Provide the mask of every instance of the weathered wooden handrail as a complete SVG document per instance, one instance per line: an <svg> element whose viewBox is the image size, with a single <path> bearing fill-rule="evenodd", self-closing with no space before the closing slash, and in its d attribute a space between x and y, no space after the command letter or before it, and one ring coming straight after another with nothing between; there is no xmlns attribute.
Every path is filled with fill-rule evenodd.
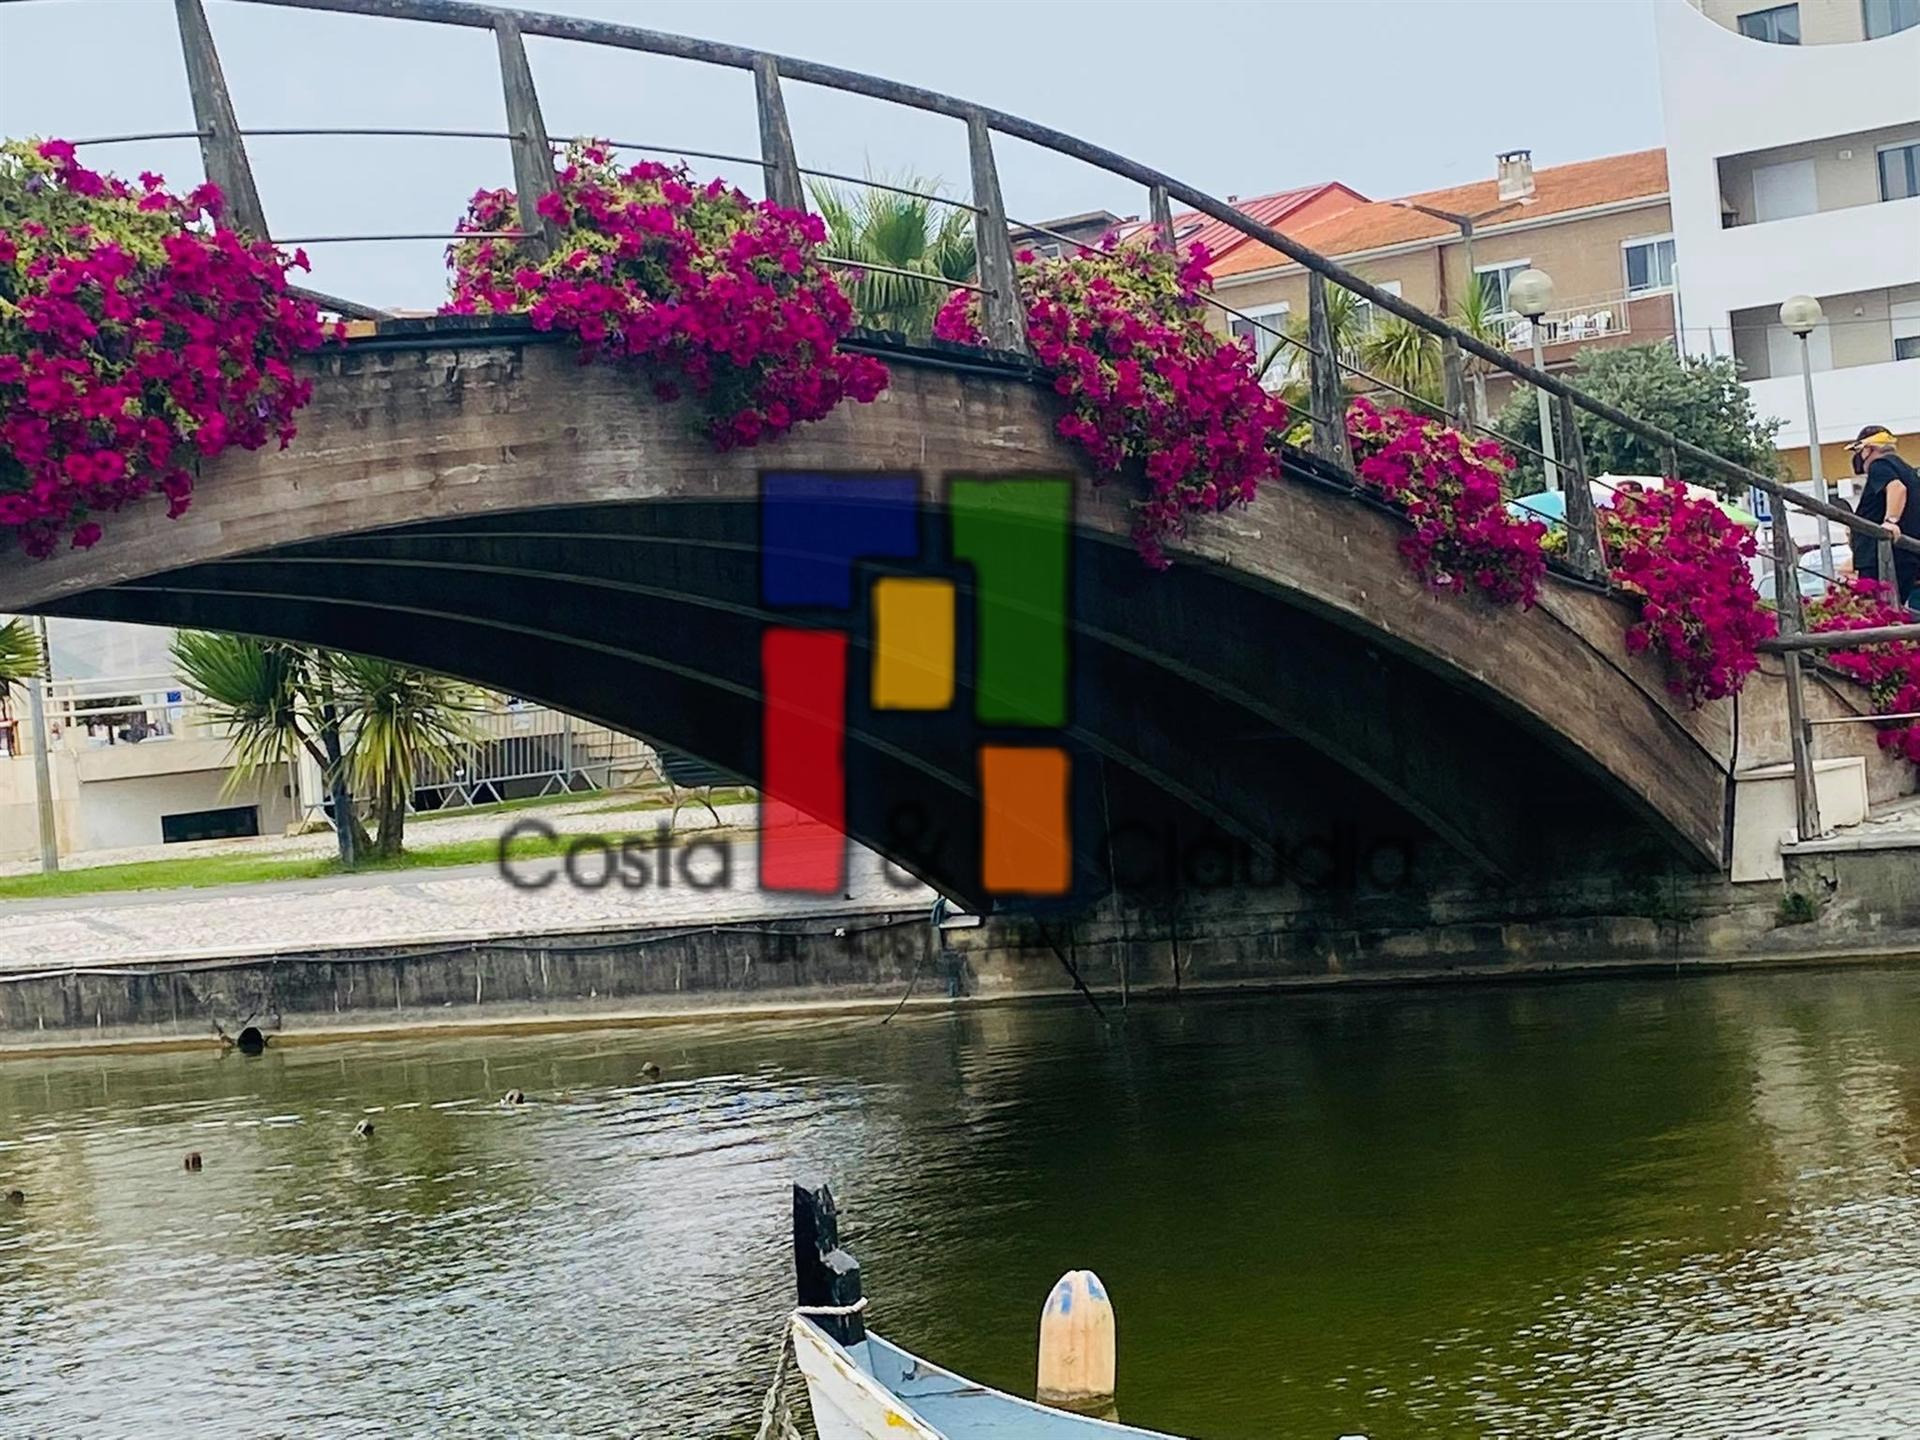
<svg viewBox="0 0 1920 1440"><path fill-rule="evenodd" d="M1887 626L1788 634L1760 642L1757 648L1763 653L1782 654L1794 652L1845 650L1868 644L1902 642L1920 643L1920 619L1914 622Z"/></svg>
<svg viewBox="0 0 1920 1440"><path fill-rule="evenodd" d="M1557 463L1561 469L1566 508L1567 560L1577 573L1588 579L1604 577L1606 566L1583 444L1577 428L1577 417L1572 401L1561 395L1555 405Z"/></svg>
<svg viewBox="0 0 1920 1440"><path fill-rule="evenodd" d="M535 257L543 259L559 247L560 237L556 222L540 213L540 203L557 191L551 143L543 120L521 32L511 15L498 16L493 27L497 44L506 112L513 137L511 144L518 214L522 229L531 231L535 237L522 242Z"/></svg>
<svg viewBox="0 0 1920 1440"><path fill-rule="evenodd" d="M1813 732L1808 722L1804 690L1803 658L1797 651L1783 651L1790 751L1796 806L1796 832L1800 840L1811 840L1822 833L1812 749ZM1772 527L1775 608L1782 639L1801 637L1806 629L1797 568L1797 552L1787 523L1775 523Z"/></svg>
<svg viewBox="0 0 1920 1440"><path fill-rule="evenodd" d="M1095 166L1185 204L1444 341L1452 340L1465 354L1660 447L1676 468L1681 459L1860 534L1874 533L1873 523L1677 437L1518 359L1440 317L1434 316L1212 195L1111 150L1010 113L975 104L942 93L796 57L771 55L751 48L599 20L455 0L243 0L249 3L494 30L503 16L522 34L620 48L752 71L769 70L780 78L832 88L959 119L975 130L1022 139ZM1920 542L1903 536L1891 543L1900 550L1920 554ZM213 141L222 130L197 109L196 116ZM189 6L198 13L201 0L175 0L185 18ZM975 194L976 204L986 211L988 198Z"/></svg>
<svg viewBox="0 0 1920 1440"><path fill-rule="evenodd" d="M1170 199L1164 186L1151 186L1149 204L1151 220L1161 244L1171 250L1177 246L1177 237L1172 220Z"/></svg>
<svg viewBox="0 0 1920 1440"><path fill-rule="evenodd" d="M1320 458L1347 472L1354 468L1345 419L1347 412L1343 384L1333 339L1331 319L1325 281L1317 274L1308 276L1309 382L1313 411L1329 418L1329 423L1314 423L1311 429L1312 451Z"/></svg>
<svg viewBox="0 0 1920 1440"><path fill-rule="evenodd" d="M1026 354L1028 345L1025 308L1019 297L1011 239L989 133L983 118L971 113L967 118L971 186L975 205L975 230L978 273L985 291L982 302L984 334L989 345Z"/></svg>
<svg viewBox="0 0 1920 1440"><path fill-rule="evenodd" d="M177 21L205 173L223 194L227 213L239 229L264 238L268 233L263 209L241 137L202 0L174 0Z"/></svg>
<svg viewBox="0 0 1920 1440"><path fill-rule="evenodd" d="M805 197L781 87L779 66L772 56L756 55L752 65L765 188L768 198L778 205L791 210L804 210Z"/></svg>

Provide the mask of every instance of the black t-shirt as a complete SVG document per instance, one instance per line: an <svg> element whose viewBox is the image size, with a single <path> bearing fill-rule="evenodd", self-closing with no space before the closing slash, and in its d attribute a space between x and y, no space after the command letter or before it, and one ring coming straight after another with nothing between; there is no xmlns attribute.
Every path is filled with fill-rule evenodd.
<svg viewBox="0 0 1920 1440"><path fill-rule="evenodd" d="M1855 509L1858 515L1877 524L1885 521L1888 508L1887 490L1895 480L1902 482L1908 494L1900 519L1902 533L1920 540L1920 480L1913 468L1897 456L1882 456L1875 459L1867 469L1864 488Z"/></svg>

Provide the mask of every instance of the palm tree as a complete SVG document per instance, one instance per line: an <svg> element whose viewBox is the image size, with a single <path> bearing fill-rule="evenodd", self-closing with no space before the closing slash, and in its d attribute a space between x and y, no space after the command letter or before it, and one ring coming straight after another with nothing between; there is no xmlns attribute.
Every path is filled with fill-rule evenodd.
<svg viewBox="0 0 1920 1440"><path fill-rule="evenodd" d="M474 735L469 715L477 708L475 692L460 682L435 674L360 655L330 656L331 668L343 694L351 697L355 725L347 765L356 785L372 796L377 829L376 857L392 859L402 852L405 819L415 776L421 763L449 764Z"/></svg>
<svg viewBox="0 0 1920 1440"><path fill-rule="evenodd" d="M1356 293L1334 285L1325 287L1328 318L1335 353L1345 365L1355 363L1359 345L1367 330L1370 307ZM1274 344L1260 364L1258 372L1263 379L1276 370L1287 377L1282 389L1283 396L1294 386L1304 387L1309 383L1310 315L1303 313L1289 318L1284 328L1286 339Z"/></svg>
<svg viewBox="0 0 1920 1440"><path fill-rule="evenodd" d="M235 764L228 786L236 786L258 770L289 762L302 751L313 759L329 789L341 862L350 867L369 849L368 837L351 804L341 743L341 713L332 696L332 678L320 652L305 646L221 633L181 631L170 646L178 671L203 698L213 721L228 730Z"/></svg>
<svg viewBox="0 0 1920 1440"><path fill-rule="evenodd" d="M0 700L7 698L15 684L42 674L42 654L37 634L30 622L22 618L16 618L0 626Z"/></svg>
<svg viewBox="0 0 1920 1440"><path fill-rule="evenodd" d="M1439 342L1432 334L1395 314L1378 318L1359 343L1361 368L1404 393L1396 396L1396 403L1418 401L1437 407L1442 392Z"/></svg>
<svg viewBox="0 0 1920 1440"><path fill-rule="evenodd" d="M1451 319L1452 323L1484 343L1502 349L1506 347L1505 326L1498 321L1492 294L1477 284L1468 284ZM1485 381L1488 368L1487 363L1473 356L1466 356L1464 367L1472 388L1472 420L1483 425L1490 423Z"/></svg>
<svg viewBox="0 0 1920 1440"><path fill-rule="evenodd" d="M4 710L10 700L14 686L43 673L43 656L36 631L29 621L17 617L0 626L0 710ZM8 710L7 715L10 723L12 713Z"/></svg>
<svg viewBox="0 0 1920 1440"><path fill-rule="evenodd" d="M910 174L881 182L894 188L861 187L848 191L820 182L810 187L814 203L828 230L826 255L857 264L834 268L861 324L923 340L931 334L934 318L952 288L943 282L969 279L978 268L972 213L925 197L938 194L939 184Z"/></svg>

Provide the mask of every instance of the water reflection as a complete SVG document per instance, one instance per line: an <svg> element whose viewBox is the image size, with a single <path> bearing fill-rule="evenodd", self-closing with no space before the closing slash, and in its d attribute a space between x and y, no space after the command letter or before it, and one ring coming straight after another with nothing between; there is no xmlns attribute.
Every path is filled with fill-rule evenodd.
<svg viewBox="0 0 1920 1440"><path fill-rule="evenodd" d="M1111 1029L1075 1006L990 1009L962 1015L272 1051L257 1061L201 1054L0 1064L0 1188L23 1188L26 1205L0 1208L0 1435L181 1434L238 1424L264 1433L723 1437L747 1434L789 1288L785 1187L792 1177L834 1180L883 1331L991 1382L1025 1391L1040 1298L1064 1267L1096 1268L1118 1299L1124 1416L1193 1436L1887 1436L1920 1402L1920 972L1841 972L1647 983L1299 996L1139 1007Z"/></svg>

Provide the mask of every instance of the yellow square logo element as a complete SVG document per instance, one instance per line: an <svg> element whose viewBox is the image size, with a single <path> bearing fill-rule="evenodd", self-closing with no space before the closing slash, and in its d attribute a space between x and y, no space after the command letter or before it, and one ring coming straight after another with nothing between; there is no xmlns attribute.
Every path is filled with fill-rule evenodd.
<svg viewBox="0 0 1920 1440"><path fill-rule="evenodd" d="M943 579L884 577L873 582L873 659L871 673L871 705L874 710L911 711L937 711L952 706L955 690L955 596L953 583Z"/></svg>

